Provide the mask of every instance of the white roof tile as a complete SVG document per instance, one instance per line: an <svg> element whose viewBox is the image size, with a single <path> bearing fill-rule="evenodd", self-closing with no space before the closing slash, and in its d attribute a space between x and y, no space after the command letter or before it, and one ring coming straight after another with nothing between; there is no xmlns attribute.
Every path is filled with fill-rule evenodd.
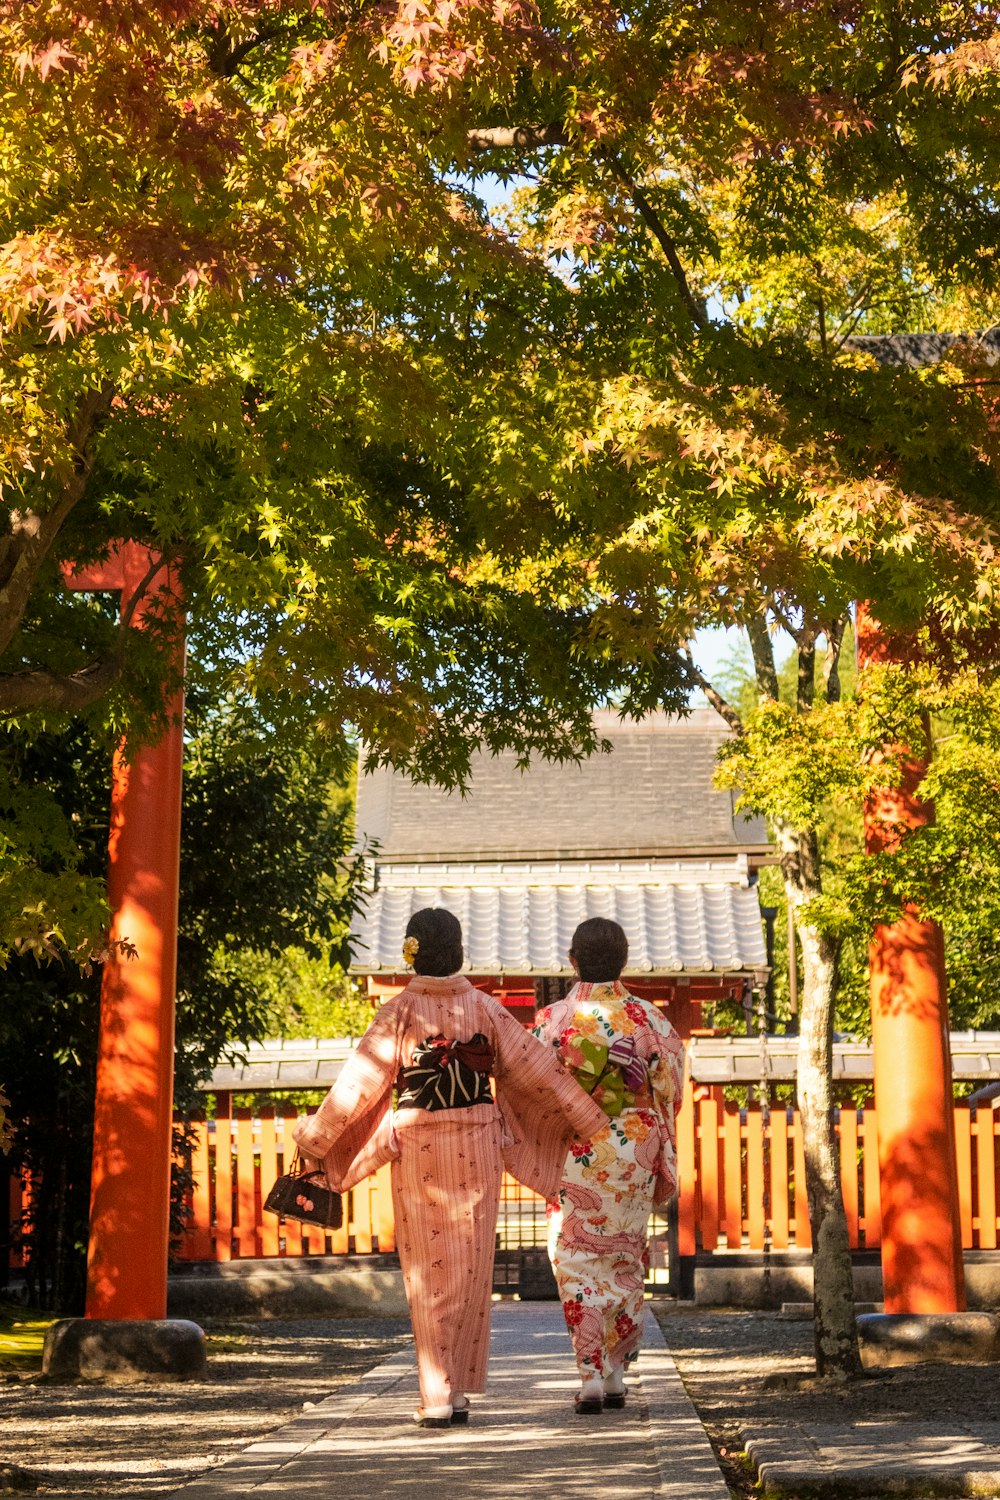
<svg viewBox="0 0 1000 1500"><path fill-rule="evenodd" d="M641 863L581 862L381 866L379 887L367 895L364 908L354 919L354 972L400 972L404 931L410 915L424 906L443 906L455 913L463 927L467 970L474 973L569 974L568 950L575 926L589 916L606 916L621 923L629 937L630 951L626 974L684 974L761 970L767 963L756 887L747 882L745 863L728 861Z"/></svg>

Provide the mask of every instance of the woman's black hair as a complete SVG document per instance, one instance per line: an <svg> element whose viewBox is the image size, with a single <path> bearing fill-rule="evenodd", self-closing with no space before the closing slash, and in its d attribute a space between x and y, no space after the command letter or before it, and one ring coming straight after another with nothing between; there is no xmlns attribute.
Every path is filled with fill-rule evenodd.
<svg viewBox="0 0 1000 1500"><path fill-rule="evenodd" d="M577 927L572 939L570 955L577 963L581 981L592 983L608 982L619 978L628 956L628 943L625 932L619 924L609 919L595 917L584 921Z"/></svg>
<svg viewBox="0 0 1000 1500"><path fill-rule="evenodd" d="M443 908L424 908L411 915L404 936L416 938L419 946L411 964L417 974L438 977L454 974L461 969L464 957L461 925L453 913Z"/></svg>

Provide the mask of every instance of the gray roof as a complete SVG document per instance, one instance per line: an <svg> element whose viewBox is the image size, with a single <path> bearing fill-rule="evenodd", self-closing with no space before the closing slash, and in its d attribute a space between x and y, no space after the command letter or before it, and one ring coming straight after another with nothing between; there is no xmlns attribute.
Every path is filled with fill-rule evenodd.
<svg viewBox="0 0 1000 1500"><path fill-rule="evenodd" d="M845 342L848 347L869 353L880 363L891 367L915 369L938 362L956 345L965 345L979 350L989 364L994 364L1000 357L1000 330L992 328L967 334L920 333L887 335L858 335L848 338Z"/></svg>
<svg viewBox="0 0 1000 1500"><path fill-rule="evenodd" d="M396 864L379 867L379 884L353 919L353 973L401 972L404 932L411 913L431 905L452 910L463 926L467 973L569 976L568 950L575 927L589 916L604 916L621 923L631 945L625 975L725 974L767 970L767 960L756 887L749 882L746 857L715 860L499 862L454 864Z"/></svg>
<svg viewBox="0 0 1000 1500"><path fill-rule="evenodd" d="M596 754L579 765L535 762L522 774L512 753L475 760L469 795L417 784L387 767L358 777L357 838L376 843L378 863L408 861L666 856L768 851L768 839L762 820L738 817L733 810L734 795L711 787L717 749L730 730L712 709L700 709L681 720L656 713L636 724L622 723L614 713L597 714L597 730L614 744L612 753Z"/></svg>
<svg viewBox="0 0 1000 1500"><path fill-rule="evenodd" d="M760 1079L762 1071L772 1081L795 1080L797 1071L798 1036L767 1036L762 1060L760 1037L693 1037L687 1044L690 1075L697 1082L719 1084L749 1083ZM964 1031L949 1034L953 1078L983 1083L1000 1078L1000 1032ZM850 1037L834 1042L832 1075L835 1080L873 1079L874 1074L871 1042Z"/></svg>
<svg viewBox="0 0 1000 1500"><path fill-rule="evenodd" d="M245 1063L221 1064L198 1086L203 1090L265 1091L270 1089L318 1087L325 1089L334 1081L355 1044L350 1039L313 1039L305 1040L276 1040L247 1046ZM761 1075L761 1042L756 1037L694 1038L687 1042L691 1075L696 1082L729 1084L757 1082ZM1000 1032L953 1032L950 1039L954 1078L983 1083L1000 1078ZM873 1075L871 1043L848 1038L834 1043L834 1077L838 1079L870 1079ZM796 1036L770 1036L765 1039L766 1075L773 1081L796 1078Z"/></svg>

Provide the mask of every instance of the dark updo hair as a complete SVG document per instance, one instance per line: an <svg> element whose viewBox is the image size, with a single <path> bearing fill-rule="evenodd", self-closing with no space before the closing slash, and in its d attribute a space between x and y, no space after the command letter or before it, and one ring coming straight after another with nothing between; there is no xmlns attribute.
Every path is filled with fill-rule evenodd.
<svg viewBox="0 0 1000 1500"><path fill-rule="evenodd" d="M582 982L599 983L618 979L625 965L628 954L628 942L624 931L619 924L609 919L596 917L584 921L577 927L572 939L570 955L576 962Z"/></svg>
<svg viewBox="0 0 1000 1500"><path fill-rule="evenodd" d="M440 977L451 975L461 969L464 957L461 925L453 913L443 908L427 907L412 914L406 928L405 937L415 937L420 947L411 964L415 972L422 975Z"/></svg>

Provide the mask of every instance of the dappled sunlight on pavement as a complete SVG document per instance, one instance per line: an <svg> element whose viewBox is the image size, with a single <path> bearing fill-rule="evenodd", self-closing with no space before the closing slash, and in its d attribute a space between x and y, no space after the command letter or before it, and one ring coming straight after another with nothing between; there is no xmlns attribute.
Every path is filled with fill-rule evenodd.
<svg viewBox="0 0 1000 1500"><path fill-rule="evenodd" d="M436 1430L419 1430L411 1420L418 1399L415 1367L410 1353L397 1354L228 1463L177 1492L177 1500L231 1500L252 1495L255 1500L325 1500L348 1493L355 1500L408 1500L445 1490L465 1500L493 1500L500 1488L506 1498L559 1495L562 1500L591 1500L596 1489L605 1500L727 1500L727 1492L703 1429L683 1390L658 1328L649 1316L648 1344L631 1375L627 1408L587 1418L577 1416L571 1403L577 1386L571 1350L558 1304L507 1303L495 1306L490 1376L486 1395L474 1399L470 1426Z"/></svg>

